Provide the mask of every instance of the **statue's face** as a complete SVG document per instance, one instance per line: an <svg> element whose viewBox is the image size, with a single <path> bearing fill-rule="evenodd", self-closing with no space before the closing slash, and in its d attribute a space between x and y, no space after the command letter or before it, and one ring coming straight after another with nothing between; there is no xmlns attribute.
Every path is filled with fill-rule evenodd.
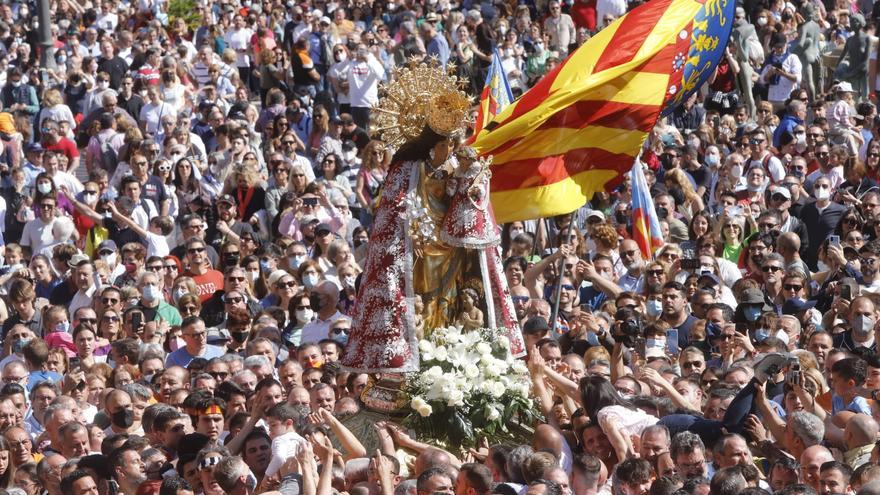
<svg viewBox="0 0 880 495"><path fill-rule="evenodd" d="M450 155L453 147L452 140L446 139L441 141L434 145L434 157L436 161L441 163L446 161Z"/></svg>

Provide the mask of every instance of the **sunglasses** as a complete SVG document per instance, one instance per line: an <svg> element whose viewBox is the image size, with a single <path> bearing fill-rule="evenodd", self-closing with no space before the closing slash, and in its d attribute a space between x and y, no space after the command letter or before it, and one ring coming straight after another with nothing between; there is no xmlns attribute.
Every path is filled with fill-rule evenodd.
<svg viewBox="0 0 880 495"><path fill-rule="evenodd" d="M207 250L203 247L199 248L191 248L186 251L190 254L201 253L202 253L206 251Z"/></svg>
<svg viewBox="0 0 880 495"><path fill-rule="evenodd" d="M766 273L770 272L774 272L781 271L783 268L779 266L773 265L770 265L762 267L762 271Z"/></svg>

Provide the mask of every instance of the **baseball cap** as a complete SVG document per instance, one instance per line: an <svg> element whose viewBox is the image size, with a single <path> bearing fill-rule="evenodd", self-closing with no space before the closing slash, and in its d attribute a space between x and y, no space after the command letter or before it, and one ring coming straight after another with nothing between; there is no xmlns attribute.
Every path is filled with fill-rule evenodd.
<svg viewBox="0 0 880 495"><path fill-rule="evenodd" d="M97 252L99 253L102 251L107 250L114 251L118 251L117 244L112 240L109 239L102 242L98 245Z"/></svg>
<svg viewBox="0 0 880 495"><path fill-rule="evenodd" d="M219 196L217 200L217 203L227 203L232 205L236 205L237 203L235 199L230 195L229 194L225 194L220 196Z"/></svg>
<svg viewBox="0 0 880 495"><path fill-rule="evenodd" d="M68 267L75 268L81 265L90 261L90 258L84 254L78 253L79 254L74 254L68 262Z"/></svg>
<svg viewBox="0 0 880 495"><path fill-rule="evenodd" d="M332 228L326 223L319 223L315 228L314 232L317 234L321 232L325 232L332 233Z"/></svg>

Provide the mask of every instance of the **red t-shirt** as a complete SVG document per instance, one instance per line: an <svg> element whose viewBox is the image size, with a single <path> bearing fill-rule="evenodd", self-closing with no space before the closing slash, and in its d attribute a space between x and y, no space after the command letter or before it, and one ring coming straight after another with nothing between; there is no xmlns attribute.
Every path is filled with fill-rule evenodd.
<svg viewBox="0 0 880 495"><path fill-rule="evenodd" d="M217 290L224 290L224 284L222 273L216 270L208 270L205 274L197 275L188 271L182 275L193 278L198 288L198 294L199 298L202 303L206 302Z"/></svg>
<svg viewBox="0 0 880 495"><path fill-rule="evenodd" d="M79 157L79 153L76 144L71 140L63 136L55 145L51 144L43 143L43 147L45 150L63 154L67 157L69 164L75 158Z"/></svg>

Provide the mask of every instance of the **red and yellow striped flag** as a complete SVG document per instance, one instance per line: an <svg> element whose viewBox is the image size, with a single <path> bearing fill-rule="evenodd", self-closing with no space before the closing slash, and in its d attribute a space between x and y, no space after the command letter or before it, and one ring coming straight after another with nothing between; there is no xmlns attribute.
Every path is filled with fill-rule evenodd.
<svg viewBox="0 0 880 495"><path fill-rule="evenodd" d="M735 5L734 0L652 0L625 15L597 34L520 98L501 112L478 133L473 145L481 154L494 156L492 167L492 204L499 223L568 213L584 205L594 192L617 186L631 168L645 139L663 111L671 110L695 91L712 75L729 39Z"/></svg>

